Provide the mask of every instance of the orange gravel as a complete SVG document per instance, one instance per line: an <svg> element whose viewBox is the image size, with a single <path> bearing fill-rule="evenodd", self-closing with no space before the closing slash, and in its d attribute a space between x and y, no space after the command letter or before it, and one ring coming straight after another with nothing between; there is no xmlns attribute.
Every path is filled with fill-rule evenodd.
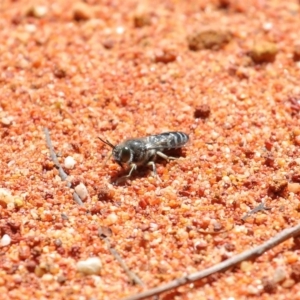
<svg viewBox="0 0 300 300"><path fill-rule="evenodd" d="M283 229L298 224L300 207L300 85L300 2L295 0L216 0L212 1L138 0L77 1L65 0L46 1L2 0L0 4L0 138L1 142L0 177L0 299L66 299L70 300L120 299L209 267L264 242ZM159 299L300 299L300 242L291 238L253 261L245 261L240 266L162 295ZM157 169L161 182L154 178L149 168L139 168L126 183L117 185L112 182L126 173L111 159L104 163L111 150L97 139L99 135L115 144L129 138L177 130L189 133L191 142L176 154L179 158L170 162L158 161ZM49 129L56 154L68 177L71 188L60 177L46 145L44 126ZM127 266L145 285L133 284L109 249L103 237L107 238ZM263 202L270 209L241 218ZM83 206L77 205L73 199L74 190L82 196Z"/></svg>

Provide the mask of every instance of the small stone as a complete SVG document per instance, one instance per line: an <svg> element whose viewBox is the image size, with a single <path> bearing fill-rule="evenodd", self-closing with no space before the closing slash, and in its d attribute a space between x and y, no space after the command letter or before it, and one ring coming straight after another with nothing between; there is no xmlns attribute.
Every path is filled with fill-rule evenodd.
<svg viewBox="0 0 300 300"><path fill-rule="evenodd" d="M0 188L0 205L5 208L6 208L8 204L12 203L13 205L14 201L14 197L11 194L10 190L4 188Z"/></svg>
<svg viewBox="0 0 300 300"><path fill-rule="evenodd" d="M293 60L296 62L300 61L300 44L298 44L294 46L293 56Z"/></svg>
<svg viewBox="0 0 300 300"><path fill-rule="evenodd" d="M24 201L22 197L19 197L17 195L14 199L14 201L15 207L20 208L24 206Z"/></svg>
<svg viewBox="0 0 300 300"><path fill-rule="evenodd" d="M151 15L149 13L145 12L138 12L140 13L136 13L133 19L134 23L134 25L136 28L140 28L146 26L151 25Z"/></svg>
<svg viewBox="0 0 300 300"><path fill-rule="evenodd" d="M286 279L287 275L286 271L281 267L277 267L279 268L275 269L273 276L273 280L275 283L279 283Z"/></svg>
<svg viewBox="0 0 300 300"><path fill-rule="evenodd" d="M209 117L210 113L210 109L209 105L203 104L204 105L200 105L195 108L194 114L194 118L198 118L205 119Z"/></svg>
<svg viewBox="0 0 300 300"><path fill-rule="evenodd" d="M284 179L279 178L277 179L275 178L274 180L269 183L268 192L269 195L272 196L284 196L285 192L287 191L288 185L288 181Z"/></svg>
<svg viewBox="0 0 300 300"><path fill-rule="evenodd" d="M81 200L85 200L88 196L88 192L86 186L82 183L78 184L75 188L75 192L77 193Z"/></svg>
<svg viewBox="0 0 300 300"><path fill-rule="evenodd" d="M63 275L58 275L57 280L58 283L63 284L65 281L66 283L67 278Z"/></svg>
<svg viewBox="0 0 300 300"><path fill-rule="evenodd" d="M39 5L35 5L37 6L33 6L28 9L26 15L30 17L39 18L41 18L45 16L48 12L48 8L45 6Z"/></svg>
<svg viewBox="0 0 300 300"><path fill-rule="evenodd" d="M162 63L167 64L175 61L177 57L177 54L172 50L165 49L163 50L156 50L155 54L154 55L154 59L155 63Z"/></svg>
<svg viewBox="0 0 300 300"><path fill-rule="evenodd" d="M300 183L288 183L288 191L293 193L296 194L300 192Z"/></svg>
<svg viewBox="0 0 300 300"><path fill-rule="evenodd" d="M240 266L241 271L244 272L251 272L249 271L253 270L253 263L248 261L243 261Z"/></svg>
<svg viewBox="0 0 300 300"><path fill-rule="evenodd" d="M250 284L247 288L247 290L248 294L253 295L258 295L260 293L260 289L258 287L251 285Z"/></svg>
<svg viewBox="0 0 300 300"><path fill-rule="evenodd" d="M5 234L4 234L0 241L0 246L2 246L2 247L10 245L11 241L11 237L9 235Z"/></svg>
<svg viewBox="0 0 300 300"><path fill-rule="evenodd" d="M90 5L80 2L79 2L75 4L73 8L73 19L76 21L86 21L93 18L94 17L94 13L93 9Z"/></svg>
<svg viewBox="0 0 300 300"><path fill-rule="evenodd" d="M295 280L297 282L299 282L300 280L300 263L296 263L292 265L291 268L292 269L291 272L291 278Z"/></svg>
<svg viewBox="0 0 300 300"><path fill-rule="evenodd" d="M56 66L53 72L54 76L59 79L65 78L67 75L67 73L65 69L60 67Z"/></svg>
<svg viewBox="0 0 300 300"><path fill-rule="evenodd" d="M274 280L270 279L267 277L263 277L261 281L262 281L263 288L266 293L274 293L276 291L277 287L276 282L275 284Z"/></svg>
<svg viewBox="0 0 300 300"><path fill-rule="evenodd" d="M25 265L25 266L28 271L28 272L32 273L36 270L35 269L37 266L36 262L32 260L28 261L27 261Z"/></svg>
<svg viewBox="0 0 300 300"><path fill-rule="evenodd" d="M118 220L118 216L114 213L110 213L107 217L106 220L108 225L116 224L117 220Z"/></svg>
<svg viewBox="0 0 300 300"><path fill-rule="evenodd" d="M86 275L99 275L102 265L100 258L96 257L91 257L84 261L79 261L76 266L77 270L82 273Z"/></svg>
<svg viewBox="0 0 300 300"><path fill-rule="evenodd" d="M271 42L261 41L262 42L257 42L253 47L249 54L254 63L258 64L274 62L275 59L278 52L278 49L276 44Z"/></svg>
<svg viewBox="0 0 300 300"><path fill-rule="evenodd" d="M54 277L52 274L44 274L41 279L45 282L49 282L53 281Z"/></svg>
<svg viewBox="0 0 300 300"><path fill-rule="evenodd" d="M51 212L52 211L46 210L44 210L40 215L41 220L44 221L48 222L52 221L54 216L53 215Z"/></svg>
<svg viewBox="0 0 300 300"><path fill-rule="evenodd" d="M30 249L30 247L26 245L22 246L20 246L19 249L19 256L20 260L25 260L29 258L31 254Z"/></svg>
<svg viewBox="0 0 300 300"><path fill-rule="evenodd" d="M103 185L104 186L100 186L97 192L97 195L98 201L112 201L113 199L114 194L112 190L110 190L107 186Z"/></svg>
<svg viewBox="0 0 300 300"><path fill-rule="evenodd" d="M193 51L197 51L205 49L208 49L217 50L221 48L226 44L232 39L232 35L229 31L221 30L207 29L209 30L205 30L197 32L188 36L188 43L189 49Z"/></svg>
<svg viewBox="0 0 300 300"><path fill-rule="evenodd" d="M1 120L1 124L4 126L9 126L11 125L13 121L13 117L8 116L6 117L2 117Z"/></svg>
<svg viewBox="0 0 300 300"><path fill-rule="evenodd" d="M294 140L296 145L299 146L300 146L300 135L296 136L295 136Z"/></svg>
<svg viewBox="0 0 300 300"><path fill-rule="evenodd" d="M75 167L76 161L72 156L69 156L65 158L64 163L65 168L69 169L73 169Z"/></svg>
<svg viewBox="0 0 300 300"><path fill-rule="evenodd" d="M37 277L42 277L46 272L46 270L41 267L37 265L35 268L34 272Z"/></svg>
<svg viewBox="0 0 300 300"><path fill-rule="evenodd" d="M113 48L115 43L114 40L107 38L109 39L105 39L102 43L102 44L104 48L109 50Z"/></svg>
<svg viewBox="0 0 300 300"><path fill-rule="evenodd" d="M284 288L290 289L294 284L295 286L295 280L291 279L287 279L280 285Z"/></svg>
<svg viewBox="0 0 300 300"><path fill-rule="evenodd" d="M199 239L194 241L194 246L195 250L199 250L198 251L206 249L208 247L208 243L203 239Z"/></svg>

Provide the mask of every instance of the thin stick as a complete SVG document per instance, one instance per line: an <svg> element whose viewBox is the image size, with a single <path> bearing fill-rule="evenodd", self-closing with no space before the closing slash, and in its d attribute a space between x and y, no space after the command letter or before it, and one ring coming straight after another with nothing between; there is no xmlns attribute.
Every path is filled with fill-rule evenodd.
<svg viewBox="0 0 300 300"><path fill-rule="evenodd" d="M56 154L53 147L48 128L44 128L44 130L46 141L47 146L49 149L51 158L59 172L59 175L62 180L67 182L67 186L70 188L71 188L71 184L70 182L66 180L68 176L63 169L59 162ZM83 203L80 198L76 192L73 193L73 198L77 204L82 206L83 204Z"/></svg>
<svg viewBox="0 0 300 300"><path fill-rule="evenodd" d="M254 207L251 211L247 212L242 218L243 222L244 221L249 217L254 214L260 211L271 210L271 209L272 208L266 207L264 202L261 202L258 206Z"/></svg>
<svg viewBox="0 0 300 300"><path fill-rule="evenodd" d="M112 247L110 241L108 237L102 234L101 229L98 229L98 233L100 238L105 241L109 251L113 256L119 263L124 270L127 275L131 280L132 282L141 286L145 288L146 287L142 280L134 273L131 271L115 249Z"/></svg>
<svg viewBox="0 0 300 300"><path fill-rule="evenodd" d="M124 300L139 300L147 298L152 296L156 296L162 293L199 280L207 277L215 273L219 272L223 272L232 267L235 266L243 261L256 258L281 243L292 237L297 237L300 233L300 224L293 227L285 229L273 237L263 244L246 251L216 265L208 268L204 270L176 279L166 284L143 292L123 299Z"/></svg>

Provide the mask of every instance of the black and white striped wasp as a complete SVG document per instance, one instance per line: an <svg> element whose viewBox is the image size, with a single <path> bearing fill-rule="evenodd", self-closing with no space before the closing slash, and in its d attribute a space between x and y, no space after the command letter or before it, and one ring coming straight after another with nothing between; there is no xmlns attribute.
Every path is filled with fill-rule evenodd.
<svg viewBox="0 0 300 300"><path fill-rule="evenodd" d="M127 178L131 176L133 171L137 169L138 166L147 165L152 166L153 172L157 178L157 173L155 163L157 156L159 156L168 161L176 158L166 155L163 151L171 149L180 148L186 144L189 140L189 136L185 133L176 131L177 132L167 132L155 135L151 135L146 137L130 139L126 140L118 145L114 145L110 142L99 137L100 140L112 148L112 155L114 160L123 168L123 164L124 164L130 167L129 174L118 179L117 181Z"/></svg>

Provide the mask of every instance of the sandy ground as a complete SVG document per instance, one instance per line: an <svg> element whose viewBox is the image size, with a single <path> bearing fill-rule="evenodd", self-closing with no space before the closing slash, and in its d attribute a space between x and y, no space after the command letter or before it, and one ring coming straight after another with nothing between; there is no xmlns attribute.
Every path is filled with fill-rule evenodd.
<svg viewBox="0 0 300 300"><path fill-rule="evenodd" d="M50 1L1 0L0 5L0 137L1 145L0 170L0 299L121 299L214 265L266 241L285 228L297 225L300 208L300 131L299 122L300 100L300 1L258 0L173 1L169 0L80 1L62 0ZM299 239L295 238L280 244L255 260L243 262L234 268L161 295L159 299L300 299L300 281ZM128 173L111 158L104 164L111 151L98 137L117 144L128 138L142 137L168 131L181 131L189 134L190 142L173 155L179 158L169 162L158 160L156 166L160 180L154 177L148 167L141 167L125 182L116 185L115 180ZM65 182L51 157L43 128L49 129L55 155L68 176ZM135 276L130 278L118 261L115 252ZM263 202L266 209L247 215ZM79 206L74 200L74 191L82 202Z"/></svg>

